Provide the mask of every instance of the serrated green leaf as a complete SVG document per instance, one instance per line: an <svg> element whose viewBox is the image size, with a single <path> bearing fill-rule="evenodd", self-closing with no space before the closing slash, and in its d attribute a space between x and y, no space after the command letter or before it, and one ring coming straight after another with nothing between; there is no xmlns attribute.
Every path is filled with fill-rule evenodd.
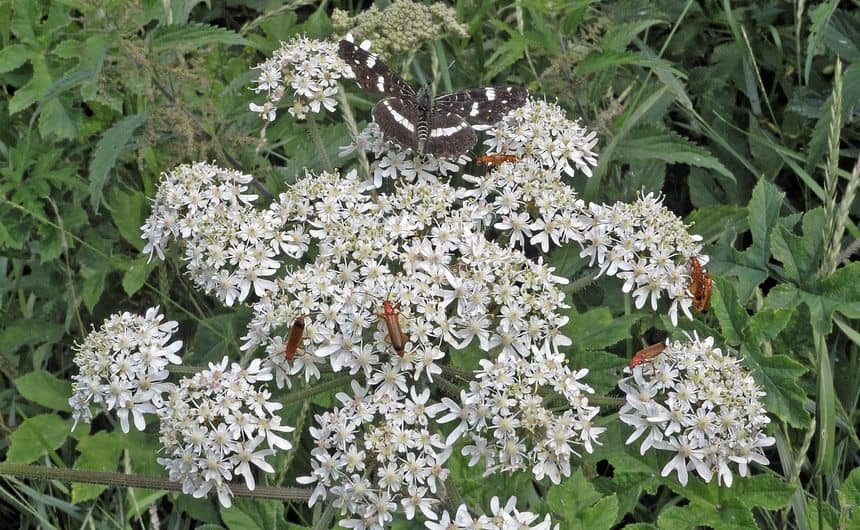
<svg viewBox="0 0 860 530"><path fill-rule="evenodd" d="M78 129L75 122L67 109L58 97L47 101L42 105L39 117L38 124L40 134L44 137L49 138L53 137L62 140L70 140L78 137Z"/></svg>
<svg viewBox="0 0 860 530"><path fill-rule="evenodd" d="M753 191L747 208L748 214L748 221L753 241L752 245L741 254L750 258L748 264L758 266L765 271L770 251L770 234L775 228L785 195L782 191L773 184L764 180L759 180Z"/></svg>
<svg viewBox="0 0 860 530"><path fill-rule="evenodd" d="M26 63L30 58L32 51L28 45L17 43L5 46L0 51L0 73L5 73L15 69Z"/></svg>
<svg viewBox="0 0 860 530"><path fill-rule="evenodd" d="M743 335L745 337L745 344L757 346L763 342L774 339L788 324L793 316L795 311L792 309L780 308L782 309L763 309L750 317Z"/></svg>
<svg viewBox="0 0 860 530"><path fill-rule="evenodd" d="M151 33L150 46L154 52L164 49L179 50L187 50L199 48L215 44L234 45L244 46L250 44L247 40L232 31L224 28L198 23L181 25L161 26Z"/></svg>
<svg viewBox="0 0 860 530"><path fill-rule="evenodd" d="M9 437L10 444L7 454L6 461L10 463L28 464L33 462L42 456L59 448L64 442L69 434L71 426L71 420L66 420L55 414L46 414L31 417L25 420Z"/></svg>
<svg viewBox="0 0 860 530"><path fill-rule="evenodd" d="M714 170L735 183L735 177L720 161L715 158L705 149L672 131L663 131L648 127L637 130L637 135L625 137L618 147L617 155L619 159L626 160L659 159L669 163L680 163Z"/></svg>
<svg viewBox="0 0 860 530"><path fill-rule="evenodd" d="M216 505L216 501L209 497L196 499L190 495L179 495L173 501L173 509L187 514L196 521L202 521L210 524L205 524L196 527L197 530L208 527L215 529L223 530L223 527L217 524L221 520Z"/></svg>
<svg viewBox="0 0 860 530"><path fill-rule="evenodd" d="M611 528L618 514L618 500L614 494L606 496L600 494L584 476L580 468L569 478L558 485L551 487L546 496L548 506L557 516L557 521L563 530L595 530Z"/></svg>
<svg viewBox="0 0 860 530"><path fill-rule="evenodd" d="M33 73L31 79L26 83L15 91L8 104L8 114L11 116L29 107L44 97L49 90L52 83L52 80L43 58L39 56L32 57Z"/></svg>
<svg viewBox="0 0 860 530"><path fill-rule="evenodd" d="M613 317L609 309L601 307L593 309L581 314L574 311L567 313L571 320L562 328L562 332L573 340L573 346L577 351L592 350L598 350L615 344L631 337L630 327L641 319L643 315L635 314Z"/></svg>
<svg viewBox="0 0 860 530"><path fill-rule="evenodd" d="M158 266L157 260L149 261L147 255L141 255L134 259L124 273L121 281L124 292L130 296L136 293L144 285L152 271Z"/></svg>
<svg viewBox="0 0 860 530"><path fill-rule="evenodd" d="M837 492L840 508L840 521L844 523L839 526L843 528L854 528L860 526L860 468L855 468L848 475Z"/></svg>
<svg viewBox="0 0 860 530"><path fill-rule="evenodd" d="M82 437L75 448L80 453L75 461L74 469L90 471L115 471L118 463L124 443L122 434L102 431L95 434ZM75 504L98 497L108 486L98 484L72 483L72 500Z"/></svg>
<svg viewBox="0 0 860 530"><path fill-rule="evenodd" d="M234 498L232 508L220 508L222 519L228 529L233 530L267 530L282 527L285 522L283 520L284 504L280 502L258 500L254 499Z"/></svg>
<svg viewBox="0 0 860 530"><path fill-rule="evenodd" d="M102 135L95 149L89 165L90 185L90 204L94 211L98 212L102 197L102 190L107 180L109 173L113 168L119 155L126 149L136 129L144 122L145 118L144 114L136 114L125 118L116 123Z"/></svg>
<svg viewBox="0 0 860 530"><path fill-rule="evenodd" d="M147 208L146 198L140 191L133 191L119 191L112 195L106 206L116 227L125 240L136 249L141 250L145 243L141 236L141 228Z"/></svg>
<svg viewBox="0 0 860 530"><path fill-rule="evenodd" d="M10 322L4 323L4 327L0 335L0 351L7 355L18 350L21 346L56 342L60 340L65 330L62 325L33 318L29 319L15 320Z"/></svg>
<svg viewBox="0 0 860 530"><path fill-rule="evenodd" d="M721 232L729 228L738 234L748 229L746 208L733 205L720 205L709 207L699 208L690 213L684 221L691 224L690 233L701 235L704 241L716 240Z"/></svg>
<svg viewBox="0 0 860 530"><path fill-rule="evenodd" d="M807 371L806 367L784 355L776 355L769 357L765 357L742 351L744 361L751 369L755 379L767 394L764 400L765 406L769 414L777 416L796 428L801 429L809 427L810 417L804 406L807 398L804 391L798 384L798 379Z"/></svg>
<svg viewBox="0 0 860 530"><path fill-rule="evenodd" d="M755 475L734 481L731 489L732 495L747 507L760 507L769 510L777 510L787 507L797 488L772 475Z"/></svg>
<svg viewBox="0 0 860 530"><path fill-rule="evenodd" d="M719 321L725 342L736 346L742 343L742 331L747 325L749 316L744 308L738 301L732 283L720 277L714 277L713 282L713 292L711 302L711 310Z"/></svg>
<svg viewBox="0 0 860 530"><path fill-rule="evenodd" d="M705 506L694 503L682 507L674 506L662 511L658 519L658 526L663 530L685 530L706 526L721 530L748 530L752 528L757 528L756 522L750 510L739 504L733 504L723 505L718 508L711 506Z"/></svg>
<svg viewBox="0 0 860 530"><path fill-rule="evenodd" d="M62 411L71 411L68 400L72 393L70 381L61 380L49 372L42 370L34 370L15 379L15 385L19 392L24 398L53 410Z"/></svg>
<svg viewBox="0 0 860 530"><path fill-rule="evenodd" d="M826 220L822 208L816 208L803 215L803 236L797 236L781 226L772 232L771 251L774 258L784 264L786 277L800 285L805 285L814 279L823 255L824 249L822 234L824 233Z"/></svg>
<svg viewBox="0 0 860 530"><path fill-rule="evenodd" d="M105 281L110 270L107 266L94 269L92 268L81 268L81 274L83 281L81 291L81 296L88 310L92 312L101 297L105 287Z"/></svg>

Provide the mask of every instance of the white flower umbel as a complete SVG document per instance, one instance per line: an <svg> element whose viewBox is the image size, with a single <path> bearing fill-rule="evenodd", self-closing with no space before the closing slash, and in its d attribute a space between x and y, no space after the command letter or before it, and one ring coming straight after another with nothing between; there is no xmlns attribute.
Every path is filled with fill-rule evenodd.
<svg viewBox="0 0 860 530"><path fill-rule="evenodd" d="M446 441L451 444L465 434L471 441L461 452L470 458L469 466L482 462L488 475L500 469L505 471L530 470L538 481L547 476L555 485L571 474L570 459L577 453L573 447L584 447L590 454L598 436L606 429L592 425L592 420L599 412L599 408L588 404L587 394L593 393L592 389L579 381L589 372L586 368L572 373L566 366L563 355L535 349L529 358L503 353L494 361L483 360L469 391L462 392L460 404L445 397L442 402L449 413L438 422L460 421ZM559 413L551 412L561 405L566 408Z"/></svg>
<svg viewBox="0 0 860 530"><path fill-rule="evenodd" d="M516 507L516 497L510 497L504 505L501 504L499 498L494 496L491 500L489 513L476 517L471 514L467 505L461 504L457 509L453 518L447 510L443 511L438 521L429 520L424 523L429 530L450 530L454 529L471 530L548 530L552 528L559 529L559 524L553 526L549 515L545 515L542 521L537 513L525 511L519 511Z"/></svg>
<svg viewBox="0 0 860 530"><path fill-rule="evenodd" d="M144 316L125 313L112 315L104 322L99 330L89 333L82 344L75 346L76 353L73 361L78 367L79 373L73 376L73 395L69 400L76 426L79 419L89 423L93 416L92 406L96 406L105 411L116 411L123 432L129 432L129 415L136 429L142 430L146 427L144 415L155 413L162 402L162 395L173 386L167 382L169 364L181 364L181 359L175 354L182 346L182 341L169 342L179 325L174 321L162 322L164 316L160 314L157 307L148 309Z"/></svg>
<svg viewBox="0 0 860 530"><path fill-rule="evenodd" d="M336 397L342 406L315 417L317 426L309 429L315 441L311 456L311 475L297 478L298 483L316 485L308 503L311 507L319 500L331 499L342 514L359 515L367 528L381 528L389 525L395 512L401 509L408 519L413 519L418 511L427 519L436 519L439 502L437 495L449 473L445 465L451 451L431 420L439 409L428 406L429 389L419 391L404 380L383 391L373 391L353 381L351 394L338 393ZM341 526L354 527L357 520L348 518L341 521Z"/></svg>
<svg viewBox="0 0 860 530"><path fill-rule="evenodd" d="M276 120L278 105L286 94L292 94L293 100L288 112L297 119L305 119L308 112L319 113L325 110L334 111L337 105L338 81L341 77L354 78L351 68L338 56L338 44L334 42L313 40L302 36L298 36L285 43L281 42L281 47L274 51L272 57L256 66L261 71L253 91L266 94L266 100L261 104L253 103L249 105L251 111L258 113L263 120L270 122Z"/></svg>
<svg viewBox="0 0 860 530"><path fill-rule="evenodd" d="M593 150L598 140L595 132L587 130L577 122L568 119L563 109L556 104L540 100L529 99L525 105L506 114L504 118L487 132L489 138L484 142L490 153L514 155L520 158L531 158L547 169L573 176L577 170L589 177L592 173L591 168L597 166L597 155Z"/></svg>
<svg viewBox="0 0 860 530"><path fill-rule="evenodd" d="M590 264L599 266L600 274L615 276L624 281L622 292L632 293L636 309L642 308L650 299L652 309L657 311L658 301L664 293L671 302L668 312L673 325L677 325L679 308L692 320L690 308L694 300L689 290L691 278L689 271L690 257L696 257L703 266L708 260L707 256L701 254L701 236L690 233L681 219L662 204L662 197L651 193L642 195L632 204L620 202L610 205L590 204L582 213L581 222L588 225L584 230L581 256L590 258Z"/></svg>
<svg viewBox="0 0 860 530"><path fill-rule="evenodd" d="M283 405L270 400L271 394L264 388L257 388L257 382L272 380L271 372L256 359L245 369L234 363L229 366L226 356L219 364L210 363L208 369L182 380L172 389L159 412L160 420L160 438L165 456L156 460L168 470L170 480L182 483L182 492L201 498L214 489L222 506L230 507L232 494L228 482L241 476L249 490L255 489L254 467L269 473L275 472L265 458L275 453L275 448L288 451L293 445L280 434L294 431L292 427L281 425L281 417L275 414Z"/></svg>
<svg viewBox="0 0 860 530"><path fill-rule="evenodd" d="M275 288L273 277L281 265L275 258L281 253L297 259L302 255L301 234L282 234L273 230L277 224L272 211L259 211L250 204L257 198L248 192L248 184L253 178L237 171L220 168L208 163L198 162L191 165L181 165L162 176L150 216L142 227L142 238L147 241L143 253L156 254L162 259L168 243L175 238L182 242L187 271L197 287L229 306L248 297L252 290L259 297ZM280 244L272 244L276 240L287 240Z"/></svg>
<svg viewBox="0 0 860 530"><path fill-rule="evenodd" d="M750 462L768 465L763 449L774 444L775 440L763 432L770 421L760 399L764 395L740 360L713 346L713 337L702 340L695 336L687 341L668 342L665 351L653 360L634 367L631 376L620 380L619 387L626 395L626 403L619 412L619 419L636 428L626 442L631 443L645 435L639 450L643 454L651 448L668 451L674 454L661 472L664 477L676 471L680 484L686 484L690 469L707 482L716 474L719 483L731 486L733 477L730 465L734 463L740 476L748 476Z"/></svg>

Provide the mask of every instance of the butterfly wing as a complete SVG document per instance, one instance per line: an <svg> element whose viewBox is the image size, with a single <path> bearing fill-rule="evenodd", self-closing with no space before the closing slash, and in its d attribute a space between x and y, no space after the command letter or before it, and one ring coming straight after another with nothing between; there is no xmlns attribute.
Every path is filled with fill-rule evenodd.
<svg viewBox="0 0 860 530"><path fill-rule="evenodd" d="M430 115L428 137L424 151L435 155L456 158L470 150L477 142L476 133L461 115L451 112L443 112L439 109L434 108L434 112Z"/></svg>
<svg viewBox="0 0 860 530"><path fill-rule="evenodd" d="M470 123L480 125L497 123L506 113L523 105L528 97L528 93L524 88L516 86L495 86L477 88L440 95L433 102L434 111L457 114L466 118Z"/></svg>
<svg viewBox="0 0 860 530"><path fill-rule="evenodd" d="M386 139L392 140L404 147L415 149L418 145L418 137L416 131L419 125L417 107L413 101L397 97L389 97L378 102L373 108L372 113L374 120L379 126Z"/></svg>
<svg viewBox="0 0 860 530"><path fill-rule="evenodd" d="M356 77L356 81L365 91L382 94L392 97L415 100L415 91L406 81L393 71L375 55L346 40L340 40L338 54L353 70Z"/></svg>

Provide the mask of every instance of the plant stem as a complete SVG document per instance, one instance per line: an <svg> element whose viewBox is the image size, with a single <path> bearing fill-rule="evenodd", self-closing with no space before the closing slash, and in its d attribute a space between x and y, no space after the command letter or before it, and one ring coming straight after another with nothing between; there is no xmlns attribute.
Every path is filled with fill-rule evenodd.
<svg viewBox="0 0 860 530"><path fill-rule="evenodd" d="M149 476L114 472L103 472L68 469L53 468L41 466L0 463L0 475L9 475L32 478L107 485L176 491L181 491L182 487L180 483L171 481L164 477ZM234 496L285 501L308 501L312 490L302 488L289 488L266 486L258 486L253 490L248 490L244 484L238 483L231 483L230 488Z"/></svg>
<svg viewBox="0 0 860 530"><path fill-rule="evenodd" d="M329 172L333 171L333 167L330 159L329 159L327 151L315 119L314 113L309 113L307 116L307 121L308 127L324 169Z"/></svg>

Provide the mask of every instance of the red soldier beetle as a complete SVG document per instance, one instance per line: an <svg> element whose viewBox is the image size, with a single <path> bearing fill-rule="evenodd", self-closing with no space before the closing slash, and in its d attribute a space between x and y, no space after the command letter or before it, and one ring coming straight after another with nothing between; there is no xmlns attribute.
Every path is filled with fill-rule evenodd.
<svg viewBox="0 0 860 530"><path fill-rule="evenodd" d="M664 343L656 343L640 350L633 356L628 365L628 368L633 368L639 365L652 360L661 354L666 349L667 345Z"/></svg>

